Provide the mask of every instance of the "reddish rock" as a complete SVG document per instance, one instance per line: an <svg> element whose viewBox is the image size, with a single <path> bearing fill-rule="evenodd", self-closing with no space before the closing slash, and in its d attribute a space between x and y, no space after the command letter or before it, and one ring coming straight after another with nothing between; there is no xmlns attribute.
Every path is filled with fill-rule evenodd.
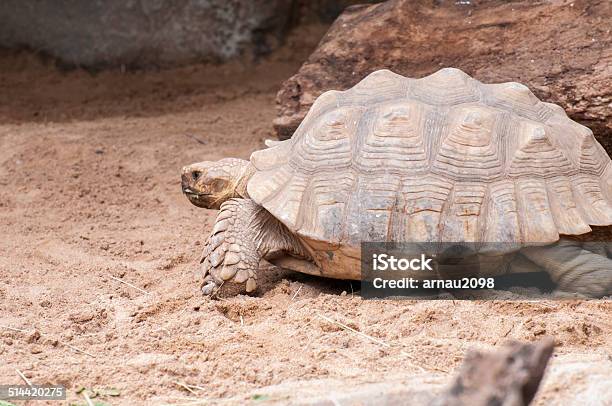
<svg viewBox="0 0 612 406"><path fill-rule="evenodd" d="M385 68L408 77L421 77L432 73L443 67L457 67L482 82L518 81L530 87L541 100L560 104L572 118L590 127L608 152L612 152L612 36L609 23L612 19L612 2L607 0L593 1L578 0L569 2L555 0L548 2L484 0L480 1L390 0L381 4L348 7L333 24L314 52L295 75L285 82L277 97L278 115L274 122L279 138L284 139L291 136L318 95L329 89L343 90L351 87L372 71Z"/></svg>

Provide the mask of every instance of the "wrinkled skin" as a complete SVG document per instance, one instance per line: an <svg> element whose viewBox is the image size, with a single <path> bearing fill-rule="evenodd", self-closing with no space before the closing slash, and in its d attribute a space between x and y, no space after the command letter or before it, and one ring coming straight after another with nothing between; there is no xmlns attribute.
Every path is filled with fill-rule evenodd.
<svg viewBox="0 0 612 406"><path fill-rule="evenodd" d="M218 210L223 202L232 197L243 197L236 191L232 190L234 185L236 185L241 175L248 166L248 162L240 159L228 158L215 162L206 161L186 166L182 169L181 184L182 190L191 203L199 207Z"/></svg>

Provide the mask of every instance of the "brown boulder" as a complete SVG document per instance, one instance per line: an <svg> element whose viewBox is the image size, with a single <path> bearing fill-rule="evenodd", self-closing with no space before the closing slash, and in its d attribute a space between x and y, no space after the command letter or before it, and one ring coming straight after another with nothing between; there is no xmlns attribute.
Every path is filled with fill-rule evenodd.
<svg viewBox="0 0 612 406"><path fill-rule="evenodd" d="M421 77L432 73L443 67L457 67L482 82L518 81L530 87L541 100L560 104L572 118L590 127L608 152L612 153L612 36L609 23L612 19L612 2L605 0L567 2L554 0L549 2L483 0L479 1L403 0L390 0L381 4L348 7L333 24L314 52L295 75L285 82L277 95L278 115L274 122L279 138L286 139L292 135L317 96L329 89L343 90L351 87L372 71L385 68L408 77Z"/></svg>
<svg viewBox="0 0 612 406"><path fill-rule="evenodd" d="M533 399L537 391L545 371L547 363L553 352L554 345L552 339L546 339L536 343L523 343L516 341L510 341L501 348L493 352L483 352L472 350L467 354L451 387L433 402L433 406L490 406L494 405L517 406L524 406L529 404Z"/></svg>

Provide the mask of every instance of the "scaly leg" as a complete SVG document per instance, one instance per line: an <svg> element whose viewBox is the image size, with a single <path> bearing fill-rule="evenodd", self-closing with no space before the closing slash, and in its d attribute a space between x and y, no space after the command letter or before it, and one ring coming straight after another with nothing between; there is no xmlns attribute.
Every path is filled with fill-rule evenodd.
<svg viewBox="0 0 612 406"><path fill-rule="evenodd" d="M204 273L204 281L201 289L205 295L213 295L230 296L245 292L250 294L257 289L257 273L261 259L270 256L287 253L301 257L307 256L300 241L281 223L263 208L249 199L230 199L222 204L210 237L206 243L201 261Z"/></svg>
<svg viewBox="0 0 612 406"><path fill-rule="evenodd" d="M593 297L600 297L612 294L612 259L582 247L582 242L566 239L561 239L558 243L548 246L523 248L521 253L548 272L552 280L557 283L560 290L572 293L578 293Z"/></svg>

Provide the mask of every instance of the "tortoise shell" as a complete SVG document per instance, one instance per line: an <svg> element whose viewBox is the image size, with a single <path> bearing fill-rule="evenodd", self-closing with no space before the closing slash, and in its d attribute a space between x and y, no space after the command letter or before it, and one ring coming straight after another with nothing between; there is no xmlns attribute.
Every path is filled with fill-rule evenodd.
<svg viewBox="0 0 612 406"><path fill-rule="evenodd" d="M291 139L252 154L251 162L257 170L246 187L250 197L299 235L308 239L336 245L356 245L363 241L444 241L550 243L557 241L560 234L577 235L591 232L590 225L612 225L612 162L589 129L569 119L560 106L539 101L527 87L518 83L483 84L457 69L446 68L422 79L409 79L386 70L375 71L348 91L328 91L319 97Z"/></svg>

